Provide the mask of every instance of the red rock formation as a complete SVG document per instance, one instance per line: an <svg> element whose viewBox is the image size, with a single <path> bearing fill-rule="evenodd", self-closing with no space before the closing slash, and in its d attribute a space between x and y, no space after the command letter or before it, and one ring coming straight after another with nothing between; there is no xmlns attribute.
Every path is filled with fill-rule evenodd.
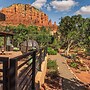
<svg viewBox="0 0 90 90"><path fill-rule="evenodd" d="M0 24L5 25L16 25L23 24L27 26L29 25L44 26L50 27L55 31L57 31L57 26L55 22L53 26L51 19L49 22L48 17L44 12L43 12L28 4L14 4L6 8L3 8L0 12L4 14L5 14L6 19L4 20L6 21L0 22Z"/></svg>

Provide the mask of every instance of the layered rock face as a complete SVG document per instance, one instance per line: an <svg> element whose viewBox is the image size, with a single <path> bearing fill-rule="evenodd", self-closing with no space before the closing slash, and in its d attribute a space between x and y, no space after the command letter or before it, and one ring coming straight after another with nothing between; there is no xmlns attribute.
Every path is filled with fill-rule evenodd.
<svg viewBox="0 0 90 90"><path fill-rule="evenodd" d="M40 26L44 26L49 27L53 29L53 31L57 31L57 27L56 23L52 24L51 20L48 20L48 16L43 12L37 9L29 4L14 4L6 8L3 8L0 12L5 15L5 21L0 22L0 24L5 25L16 25L23 24L27 26L32 25Z"/></svg>

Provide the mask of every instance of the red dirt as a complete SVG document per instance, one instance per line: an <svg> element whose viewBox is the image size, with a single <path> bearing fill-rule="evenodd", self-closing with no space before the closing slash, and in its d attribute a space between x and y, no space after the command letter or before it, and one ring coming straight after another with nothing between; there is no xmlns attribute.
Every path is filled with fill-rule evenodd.
<svg viewBox="0 0 90 90"><path fill-rule="evenodd" d="M89 72L85 71L87 72L83 71L80 71L80 74L76 69L72 68L71 69L74 73L82 82L86 84L90 84L90 72Z"/></svg>

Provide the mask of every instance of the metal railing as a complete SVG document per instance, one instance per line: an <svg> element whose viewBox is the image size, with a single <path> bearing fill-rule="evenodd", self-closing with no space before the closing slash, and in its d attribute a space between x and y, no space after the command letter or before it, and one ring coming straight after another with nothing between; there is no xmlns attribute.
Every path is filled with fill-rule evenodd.
<svg viewBox="0 0 90 90"><path fill-rule="evenodd" d="M4 57L0 57L0 65L1 65L0 67L2 67L0 70L0 84L1 84L3 89L1 90L35 90L35 76L37 72L41 70L41 64L43 61L44 60L45 60L46 53L47 51L46 52L47 48L45 47L43 48L42 48L38 50L34 50L27 53L11 59Z"/></svg>

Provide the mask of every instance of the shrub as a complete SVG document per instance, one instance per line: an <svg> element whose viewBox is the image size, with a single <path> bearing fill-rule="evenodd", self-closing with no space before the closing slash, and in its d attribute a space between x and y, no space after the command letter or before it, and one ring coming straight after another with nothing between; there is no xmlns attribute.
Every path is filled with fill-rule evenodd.
<svg viewBox="0 0 90 90"><path fill-rule="evenodd" d="M59 74L58 70L58 66L55 60L48 60L47 65L48 71L47 76L50 76L52 78L56 78Z"/></svg>
<svg viewBox="0 0 90 90"><path fill-rule="evenodd" d="M50 47L48 47L47 50L48 54L51 55L56 55L57 53L57 51L56 51Z"/></svg>
<svg viewBox="0 0 90 90"><path fill-rule="evenodd" d="M78 54L71 54L71 59L75 61L80 59L79 58L77 55Z"/></svg>
<svg viewBox="0 0 90 90"><path fill-rule="evenodd" d="M78 68L78 64L74 62L71 62L70 66L74 68Z"/></svg>
<svg viewBox="0 0 90 90"><path fill-rule="evenodd" d="M55 60L48 60L47 64L47 68L50 69L56 70L57 69L57 65Z"/></svg>
<svg viewBox="0 0 90 90"><path fill-rule="evenodd" d="M19 48L15 47L14 46L13 51L19 51Z"/></svg>
<svg viewBox="0 0 90 90"><path fill-rule="evenodd" d="M90 49L88 47L85 51L85 56L90 56Z"/></svg>

